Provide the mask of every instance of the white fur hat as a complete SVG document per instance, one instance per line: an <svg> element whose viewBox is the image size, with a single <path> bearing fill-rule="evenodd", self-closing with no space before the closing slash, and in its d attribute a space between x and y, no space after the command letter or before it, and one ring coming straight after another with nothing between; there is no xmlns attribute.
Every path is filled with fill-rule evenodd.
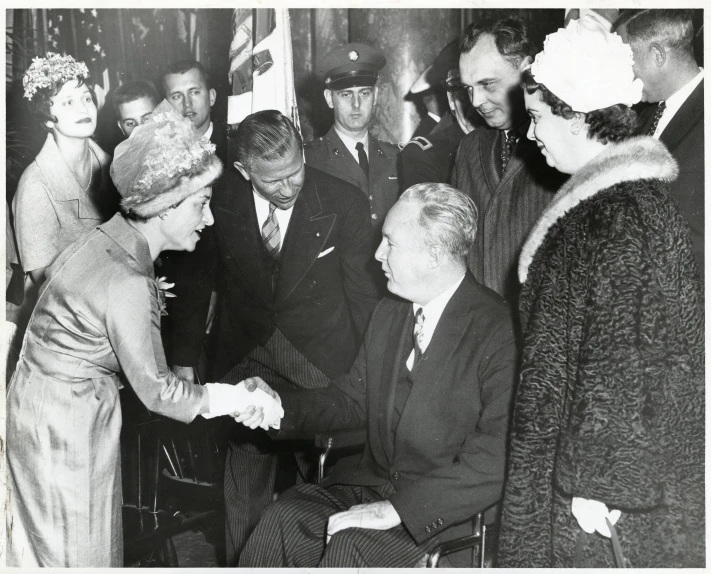
<svg viewBox="0 0 711 574"><path fill-rule="evenodd" d="M530 69L534 79L577 112L586 113L618 104L630 106L640 101L643 85L641 79L635 79L633 69L634 60L631 48L623 42L619 35L611 32L598 20L587 14L579 20L571 20L566 28L560 29L546 37L543 51L538 53Z"/></svg>
<svg viewBox="0 0 711 574"><path fill-rule="evenodd" d="M174 110L165 99L151 114L149 121L133 130L129 138L117 146L110 171L113 180L122 198L121 205L123 210L133 212L143 217L152 217L179 203L192 194L212 184L222 174L222 164L215 154L215 145L203 139L188 120Z"/></svg>

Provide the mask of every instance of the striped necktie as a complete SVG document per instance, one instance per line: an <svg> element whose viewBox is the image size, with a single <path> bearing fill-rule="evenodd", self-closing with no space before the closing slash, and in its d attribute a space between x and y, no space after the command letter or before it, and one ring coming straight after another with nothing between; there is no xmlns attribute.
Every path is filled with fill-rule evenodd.
<svg viewBox="0 0 711 574"><path fill-rule="evenodd" d="M415 353L413 366L417 363L423 353L424 333L424 325L425 319L423 309L419 308L415 315L415 324L413 334L414 351Z"/></svg>
<svg viewBox="0 0 711 574"><path fill-rule="evenodd" d="M666 106L665 101L661 101L657 104L657 108L654 115L649 131L647 135L654 136L657 129L658 124L665 110Z"/></svg>
<svg viewBox="0 0 711 574"><path fill-rule="evenodd" d="M270 256L275 259L278 259L281 245L281 240L279 224L275 213L276 207L274 204L270 204L269 214L263 225L261 231L263 242Z"/></svg>

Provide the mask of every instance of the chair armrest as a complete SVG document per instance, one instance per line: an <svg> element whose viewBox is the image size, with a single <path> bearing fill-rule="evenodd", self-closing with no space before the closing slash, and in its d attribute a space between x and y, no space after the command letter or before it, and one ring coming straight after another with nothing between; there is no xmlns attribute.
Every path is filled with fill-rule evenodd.
<svg viewBox="0 0 711 574"><path fill-rule="evenodd" d="M318 483L322 482L325 474L326 461L331 451L350 447L356 447L364 445L367 439L367 429L365 426L357 427L327 431L315 435L314 443L315 447L322 450L319 460L318 467Z"/></svg>
<svg viewBox="0 0 711 574"><path fill-rule="evenodd" d="M356 446L365 444L367 437L367 428L364 426L351 428L334 430L318 433L315 435L314 446L320 449L329 449L333 450L348 447Z"/></svg>

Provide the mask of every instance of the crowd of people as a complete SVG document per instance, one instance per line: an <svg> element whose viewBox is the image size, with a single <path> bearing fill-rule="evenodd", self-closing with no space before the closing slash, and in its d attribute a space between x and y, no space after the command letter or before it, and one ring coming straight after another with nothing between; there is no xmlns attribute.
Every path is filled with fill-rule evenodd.
<svg viewBox="0 0 711 574"><path fill-rule="evenodd" d="M297 127L278 110L257 111L238 124L228 148L226 128L210 120L216 96L206 69L197 61L180 61L165 69L160 93L150 81L127 82L112 94L117 123L126 138L109 157L93 140L98 110L84 63L53 53L34 60L24 77L25 97L48 139L19 182L7 236L8 269L24 273L24 299L8 332L7 456L10 491L9 566L122 566L119 388L126 383L154 413L188 423L197 417L232 417L224 479L226 565L250 567L409 567L421 565L440 543L473 533L479 512L493 534L496 564L503 567L612 567L705 566L704 207L703 72L694 59L691 11L635 8L610 16L585 10L536 46L522 18L495 10L472 24L440 54L411 90L431 98L434 128L423 128L400 148L369 133L385 56L373 46L350 42L331 51L316 66L334 122L326 135L304 143ZM340 458L324 481L316 485L309 447L318 431L365 427L363 454ZM285 450L298 470L296 484L275 496L275 482ZM208 341L211 383L199 385L193 374ZM470 550L443 557L443 565L471 566Z"/></svg>

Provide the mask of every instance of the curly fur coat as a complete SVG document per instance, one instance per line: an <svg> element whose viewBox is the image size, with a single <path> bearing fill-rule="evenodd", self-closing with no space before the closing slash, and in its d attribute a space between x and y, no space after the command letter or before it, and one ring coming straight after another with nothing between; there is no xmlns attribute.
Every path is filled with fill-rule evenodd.
<svg viewBox="0 0 711 574"><path fill-rule="evenodd" d="M570 510L572 496L596 500L623 511L617 525L625 558L633 567L704 566L704 317L703 286L692 249L687 223L668 194L668 182L677 176L677 165L661 143L645 136L610 145L565 184L533 230L521 254L519 276L523 284L520 305L524 342L521 377L515 400L507 482L505 492L498 565L502 567L614 567L610 541L597 534L588 535L583 556L576 563L575 544L580 529Z"/></svg>

